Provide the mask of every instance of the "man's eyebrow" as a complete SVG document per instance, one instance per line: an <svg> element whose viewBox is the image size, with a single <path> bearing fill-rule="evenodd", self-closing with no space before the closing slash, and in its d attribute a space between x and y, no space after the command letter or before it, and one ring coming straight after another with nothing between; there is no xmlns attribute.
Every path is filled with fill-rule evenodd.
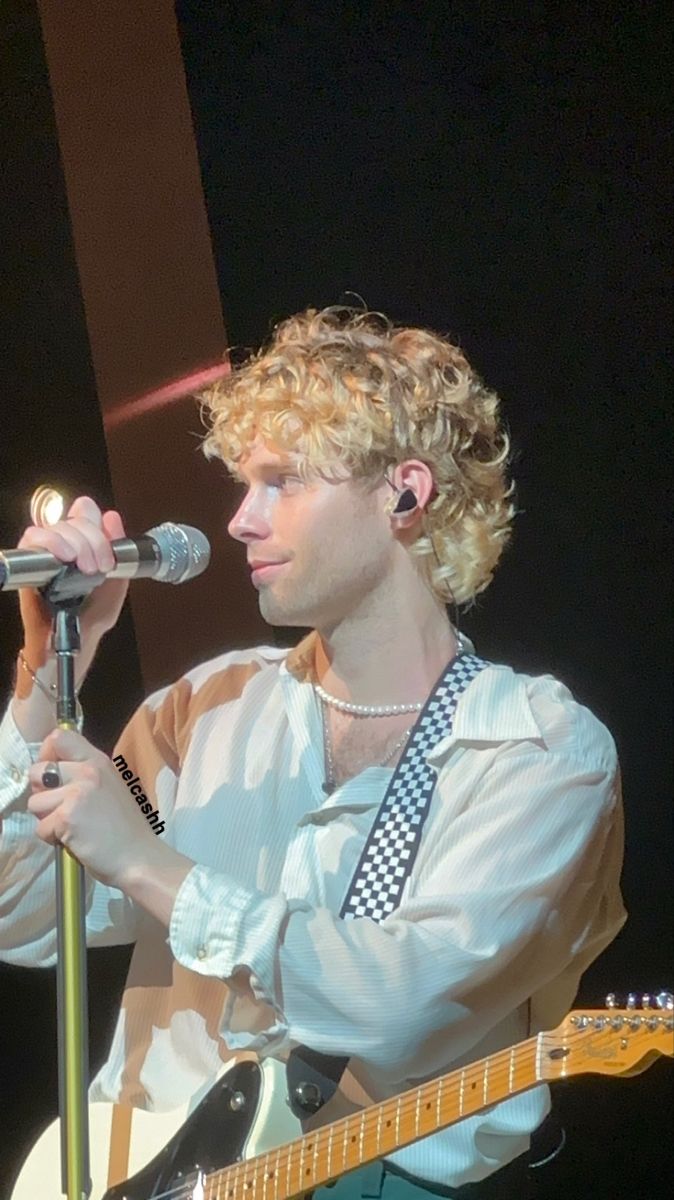
<svg viewBox="0 0 674 1200"><path fill-rule="evenodd" d="M300 459L287 456L280 459L266 459L258 460L254 465L254 470L262 472L280 470L297 469L300 463ZM231 471L235 479L245 482L245 466L239 462Z"/></svg>

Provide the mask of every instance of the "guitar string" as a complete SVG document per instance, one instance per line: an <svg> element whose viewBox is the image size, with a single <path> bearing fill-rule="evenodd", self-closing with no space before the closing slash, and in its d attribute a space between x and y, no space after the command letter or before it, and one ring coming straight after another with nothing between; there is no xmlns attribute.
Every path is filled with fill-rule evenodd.
<svg viewBox="0 0 674 1200"><path fill-rule="evenodd" d="M325 1137L328 1129L334 1130L330 1141L337 1141L337 1132L340 1128L346 1134L349 1121L356 1125L359 1120L363 1127L362 1133L365 1137L365 1126L368 1120L378 1124L378 1117L375 1121L375 1114L381 1107L390 1105L400 1120L404 1118L419 1108L420 1098L426 1089L430 1092L437 1089L440 1080L447 1077L441 1076L399 1095L406 1098L396 1105L396 1097L391 1097L368 1108L352 1113L348 1118L342 1118L328 1126L319 1127L311 1133L295 1139L281 1148L273 1147L268 1151L247 1160L241 1160L216 1169L204 1177L205 1200L220 1200L221 1192L220 1184L229 1185L235 1189L241 1184L253 1200L256 1192L250 1190L250 1184L255 1183L260 1185L272 1182L268 1179L252 1177L262 1168L263 1164L275 1150L283 1151L283 1157L279 1154L275 1162L274 1173L279 1172L282 1166L286 1166L289 1159L309 1140ZM518 1060L531 1057L532 1053L538 1054L538 1037L549 1037L552 1031L545 1031L512 1050L505 1048L489 1057L500 1058L507 1056L507 1063L500 1064L487 1072L488 1085L514 1073L512 1062L516 1064ZM155 1196L153 1200L187 1200L193 1188L193 1182L185 1180L176 1186ZM603 1034L615 1034L616 1030L574 1029L566 1037L564 1045L578 1038L584 1039L590 1031L599 1037ZM484 1077L485 1060L482 1060L482 1066L478 1068L475 1064L470 1064L464 1071L463 1087L480 1077ZM245 1174L245 1178L227 1180L224 1175L242 1172ZM224 1198L237 1196L237 1190L231 1190L224 1194ZM447 1100L449 1092L445 1097L441 1097L440 1104ZM218 1188L217 1193L211 1190L217 1182ZM545 1078L536 1082L547 1082ZM460 1079L453 1084L460 1083ZM439 1126L436 1131L443 1127Z"/></svg>

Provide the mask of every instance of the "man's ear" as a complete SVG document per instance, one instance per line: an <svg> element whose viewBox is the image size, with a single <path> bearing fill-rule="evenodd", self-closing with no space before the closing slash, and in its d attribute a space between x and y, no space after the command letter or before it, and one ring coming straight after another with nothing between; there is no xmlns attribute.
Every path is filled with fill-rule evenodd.
<svg viewBox="0 0 674 1200"><path fill-rule="evenodd" d="M407 460L394 468L390 478L395 490L385 505L385 509L388 515L395 518L397 522L404 521L411 524L423 512L432 498L434 490L434 482L429 466L419 460Z"/></svg>

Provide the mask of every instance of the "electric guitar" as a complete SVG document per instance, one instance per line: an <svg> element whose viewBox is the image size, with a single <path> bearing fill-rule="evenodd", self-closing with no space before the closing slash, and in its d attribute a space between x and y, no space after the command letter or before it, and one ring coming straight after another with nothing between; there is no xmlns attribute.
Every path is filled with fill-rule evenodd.
<svg viewBox="0 0 674 1200"><path fill-rule="evenodd" d="M536 1085L587 1073L627 1076L641 1073L660 1055L674 1056L674 995L662 991L653 1003L647 996L640 1011L632 994L622 1010L609 995L606 1009L571 1012L556 1029L539 1035L305 1134L289 1108L284 1064L273 1059L238 1061L228 1067L186 1121L187 1108L166 1115L106 1104L91 1104L89 1110L93 1200L297 1200L319 1186ZM58 1119L39 1137L15 1185L11 1200L61 1200ZM109 1150L114 1108L132 1122L125 1145L123 1175L115 1175Z"/></svg>

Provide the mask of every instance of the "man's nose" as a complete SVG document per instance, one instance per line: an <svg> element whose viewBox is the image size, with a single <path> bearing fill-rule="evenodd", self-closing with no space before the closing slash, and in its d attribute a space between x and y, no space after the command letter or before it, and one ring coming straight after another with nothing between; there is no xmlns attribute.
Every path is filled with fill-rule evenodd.
<svg viewBox="0 0 674 1200"><path fill-rule="evenodd" d="M270 531L268 515L264 503L251 491L244 499L228 524L228 531L231 537L244 543L267 536Z"/></svg>

